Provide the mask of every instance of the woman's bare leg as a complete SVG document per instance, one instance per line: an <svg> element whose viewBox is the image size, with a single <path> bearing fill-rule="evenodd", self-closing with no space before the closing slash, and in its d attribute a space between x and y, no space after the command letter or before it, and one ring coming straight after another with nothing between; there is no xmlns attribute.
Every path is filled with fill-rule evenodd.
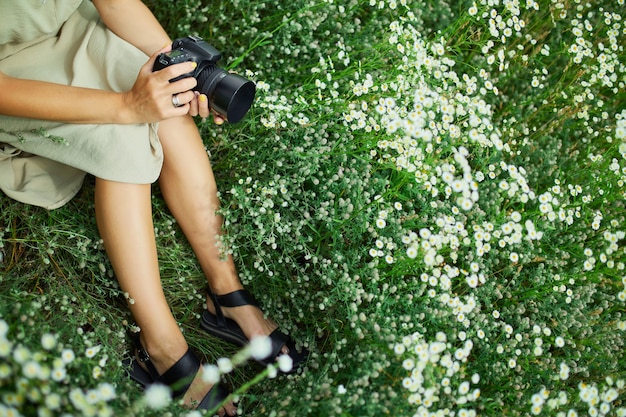
<svg viewBox="0 0 626 417"><path fill-rule="evenodd" d="M122 290L129 294L129 307L141 331L141 342L150 355L158 372L162 374L179 360L187 350L187 344L170 310L161 285L151 207L151 185L128 184L96 179L95 201L96 205L96 216L100 234ZM184 397L187 403L201 400L210 387L201 380L200 373ZM232 405L227 405L232 415L235 409Z"/></svg>
<svg viewBox="0 0 626 417"><path fill-rule="evenodd" d="M221 233L222 219L216 212L219 208L219 202L216 185L209 159L194 121L189 116L160 122L159 133L165 156L164 163L159 183L167 204L191 245L213 292L218 295L223 295L243 288L238 276L231 256L224 257L220 250L220 241L218 237ZM248 338L260 335L268 335L278 326L270 320L266 320L260 310L251 306L242 306L231 309L224 308L224 314L238 323ZM215 312L210 298L207 303L210 312Z"/></svg>

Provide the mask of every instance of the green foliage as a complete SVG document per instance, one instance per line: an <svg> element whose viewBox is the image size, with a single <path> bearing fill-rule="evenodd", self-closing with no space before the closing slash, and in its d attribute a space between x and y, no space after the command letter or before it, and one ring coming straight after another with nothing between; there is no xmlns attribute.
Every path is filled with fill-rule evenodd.
<svg viewBox="0 0 626 417"><path fill-rule="evenodd" d="M571 2L511 2L375 1L207 2L186 0L147 2L173 36L197 33L224 52L224 65L258 81L257 102L241 124L219 126L197 121L212 157L223 204L227 249L234 255L242 280L276 321L313 352L302 375L271 380L264 373L240 392L245 415L325 416L422 415L625 415L626 249L626 115L623 1ZM9 371L0 374L2 402L27 414L44 407L47 394L60 393L68 414L84 413L70 398L75 387L87 395L108 380L119 395L97 404L117 415L142 414L142 397L116 365L127 352L125 330L131 323L99 239L93 218L92 183L87 183L81 196L52 213L0 198L0 316L9 326L1 332L13 353L18 345L27 347L37 362L50 365L67 348L79 353L91 346L102 346L96 358L81 357L60 384L51 381L19 404L12 403L23 379L23 363L12 354ZM164 287L191 344L211 360L234 353L228 346L199 332L196 317L202 306L203 278L186 243L155 189L155 220ZM258 368L243 365L228 377L237 388L257 374ZM41 347L42 334L58 333L54 348ZM185 413L171 404L166 412Z"/></svg>

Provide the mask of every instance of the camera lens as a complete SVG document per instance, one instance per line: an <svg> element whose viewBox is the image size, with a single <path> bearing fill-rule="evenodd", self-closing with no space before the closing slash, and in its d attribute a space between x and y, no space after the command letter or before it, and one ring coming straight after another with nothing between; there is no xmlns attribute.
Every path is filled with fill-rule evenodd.
<svg viewBox="0 0 626 417"><path fill-rule="evenodd" d="M241 120L249 110L254 100L256 89L255 84L251 81L243 77L236 74L232 74L220 69L215 66L204 68L197 76L198 86L201 93L207 95L210 107L219 114L227 119L230 123L235 123Z"/></svg>

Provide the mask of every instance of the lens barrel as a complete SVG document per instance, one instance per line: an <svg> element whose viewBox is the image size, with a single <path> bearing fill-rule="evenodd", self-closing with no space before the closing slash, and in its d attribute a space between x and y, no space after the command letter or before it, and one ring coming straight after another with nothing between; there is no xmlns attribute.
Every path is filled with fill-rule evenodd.
<svg viewBox="0 0 626 417"><path fill-rule="evenodd" d="M199 91L207 96L209 100L209 106L219 114L227 119L231 123L236 123L243 118L250 108L255 98L256 88L253 82L239 75L230 73L221 69L216 66L210 66L200 70L197 75Z"/></svg>

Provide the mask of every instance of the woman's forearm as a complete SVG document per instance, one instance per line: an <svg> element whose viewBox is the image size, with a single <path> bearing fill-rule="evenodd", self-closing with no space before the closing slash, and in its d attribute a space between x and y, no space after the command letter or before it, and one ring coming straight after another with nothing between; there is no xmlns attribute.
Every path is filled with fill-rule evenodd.
<svg viewBox="0 0 626 417"><path fill-rule="evenodd" d="M142 67L132 89L126 92L116 92L63 85L40 81L21 79L0 73L0 114L12 116L65 122L69 123L118 124L147 123L160 121L172 117L181 116L189 112L189 101L195 96L191 91L196 85L196 80L191 77L186 77L175 82L168 81L194 70L195 62L185 62L171 66L156 72L150 71L158 50ZM172 96L183 92L187 96L182 99L183 106L177 107L173 105Z"/></svg>
<svg viewBox="0 0 626 417"><path fill-rule="evenodd" d="M126 112L122 94L92 89L73 87L45 82L14 78L0 73L0 90L2 94L0 101L0 114L12 116L73 123L131 123L130 113Z"/></svg>
<svg viewBox="0 0 626 417"><path fill-rule="evenodd" d="M148 56L161 49L172 41L149 9L140 0L93 0L93 3L96 7L100 16L107 27L118 36L125 40L144 52Z"/></svg>

